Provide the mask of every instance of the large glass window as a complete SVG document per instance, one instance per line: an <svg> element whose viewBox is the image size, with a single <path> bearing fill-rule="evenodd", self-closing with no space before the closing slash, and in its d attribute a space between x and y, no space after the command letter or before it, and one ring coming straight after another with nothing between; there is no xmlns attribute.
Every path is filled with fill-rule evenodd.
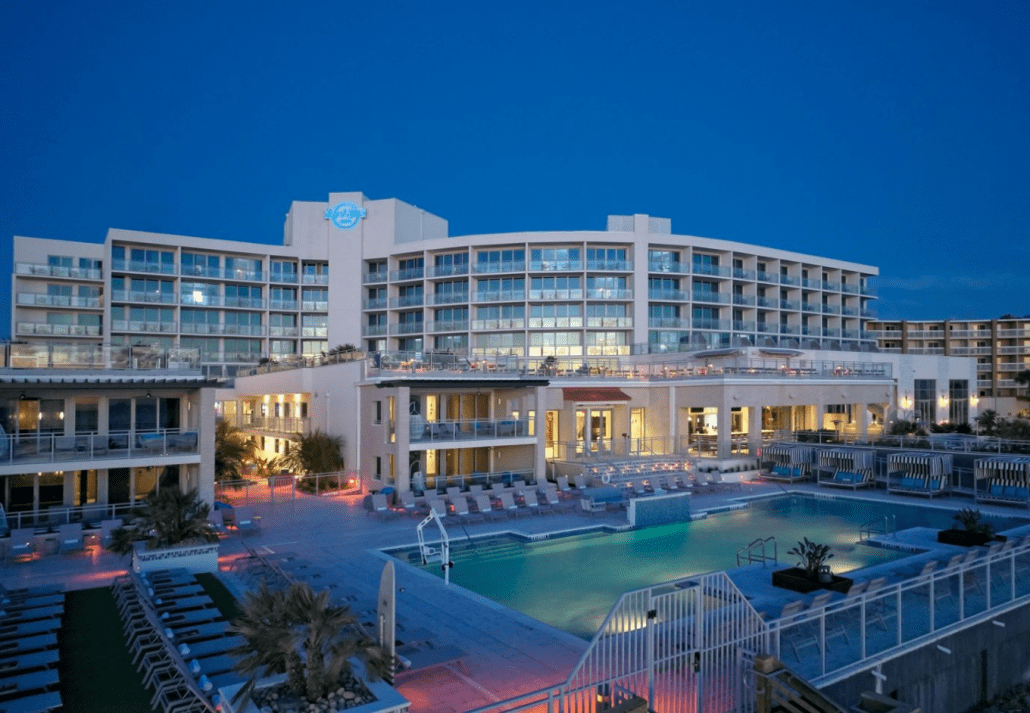
<svg viewBox="0 0 1030 713"><path fill-rule="evenodd" d="M680 272L680 255L678 251L668 250L649 250L649 270L659 272Z"/></svg>
<svg viewBox="0 0 1030 713"><path fill-rule="evenodd" d="M969 382L966 380L949 380L949 421L954 424L967 424L969 421Z"/></svg>
<svg viewBox="0 0 1030 713"><path fill-rule="evenodd" d="M914 379L914 415L917 422L924 424L931 424L936 422L936 380L930 379Z"/></svg>

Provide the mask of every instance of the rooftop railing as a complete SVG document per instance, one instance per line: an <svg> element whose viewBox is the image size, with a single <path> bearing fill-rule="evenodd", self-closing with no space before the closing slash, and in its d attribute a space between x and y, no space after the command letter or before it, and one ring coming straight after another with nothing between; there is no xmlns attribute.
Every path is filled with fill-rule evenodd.
<svg viewBox="0 0 1030 713"><path fill-rule="evenodd" d="M164 369L183 370L196 370L200 368L200 353L198 349L182 348L161 348L145 346L105 346L73 343L27 344L0 343L0 368L19 369L121 369L144 370Z"/></svg>

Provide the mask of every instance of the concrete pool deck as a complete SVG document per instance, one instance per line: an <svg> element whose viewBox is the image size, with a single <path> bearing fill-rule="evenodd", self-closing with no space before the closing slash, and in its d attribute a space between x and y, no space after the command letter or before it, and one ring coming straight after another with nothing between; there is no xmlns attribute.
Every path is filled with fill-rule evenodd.
<svg viewBox="0 0 1030 713"><path fill-rule="evenodd" d="M397 612L406 629L397 632L402 641L406 631L423 628L438 646L454 645L466 653L465 668L444 666L413 675L397 687L412 703L413 712L464 711L564 681L587 646L587 642L454 586L446 587L442 579L411 567L398 566L397 575ZM415 544L415 526L420 519L403 515L381 519L366 513L358 496L319 498L299 495L296 500L252 506L254 513L262 516L261 533L247 536L247 544L265 553L293 553L324 571L321 581L352 591L359 602L374 602L386 556L378 548ZM1 580L9 589L61 581L70 589L105 586L126 569L128 560L96 549L72 556L49 555L24 563L6 563ZM588 515L575 511L465 525L470 536L513 531L528 535L602 525L625 525L625 511ZM786 490L944 508L954 510L972 505L969 499L954 498L927 503L919 498L891 496L879 491L852 493L820 488L811 484L793 484ZM731 574L745 592L772 607L797 595L770 587L768 571L756 565ZM744 498L774 495L785 491L777 483L746 484L742 490L695 496L692 510L701 511L724 507ZM247 554L242 541L234 535L221 543L221 578L239 597L249 585L230 570L233 562ZM1003 506L983 506L980 511L999 516L1028 517L1027 511ZM447 524L451 538L466 537L460 526ZM869 578L876 576L872 568L859 576Z"/></svg>

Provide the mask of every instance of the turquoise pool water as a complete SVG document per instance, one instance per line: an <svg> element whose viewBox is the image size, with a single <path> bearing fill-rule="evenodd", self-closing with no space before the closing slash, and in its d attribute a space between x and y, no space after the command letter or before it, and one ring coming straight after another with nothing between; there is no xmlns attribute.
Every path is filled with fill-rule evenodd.
<svg viewBox="0 0 1030 713"><path fill-rule="evenodd" d="M858 528L864 523L887 514L896 516L898 530L920 526L944 528L952 526L951 512L932 508L840 498L821 498L791 495L756 501L745 509L712 515L705 519L620 533L593 532L530 542L512 535L459 541L452 531L451 559L456 563L449 576L452 582L560 629L585 638L591 638L619 596L626 591L700 573L735 568L737 550L757 537L776 536L780 562L795 563L786 553L801 537L831 545L834 556L830 563L837 574L907 556L894 550L858 544ZM405 562L419 562L417 547L389 552ZM999 531L1025 521L993 521ZM424 568L442 577L438 564Z"/></svg>

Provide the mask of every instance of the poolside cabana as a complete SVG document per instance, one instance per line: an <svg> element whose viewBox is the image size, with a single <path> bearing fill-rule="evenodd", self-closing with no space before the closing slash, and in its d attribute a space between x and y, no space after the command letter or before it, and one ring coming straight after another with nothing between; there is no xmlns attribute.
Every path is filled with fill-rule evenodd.
<svg viewBox="0 0 1030 713"><path fill-rule="evenodd" d="M977 502L993 502L1022 505L1030 508L1030 458L1024 457L999 456L975 460L974 466L975 479L974 488L974 497Z"/></svg>
<svg viewBox="0 0 1030 713"><path fill-rule="evenodd" d="M825 449L818 452L818 461L817 484L838 487L844 487L855 489L874 485L875 451L870 449Z"/></svg>
<svg viewBox="0 0 1030 713"><path fill-rule="evenodd" d="M888 469L887 488L890 493L921 495L931 497L949 493L952 471L952 458L950 454L927 453L895 453L888 456Z"/></svg>
<svg viewBox="0 0 1030 713"><path fill-rule="evenodd" d="M807 479L810 474L812 459L812 447L794 444L773 444L764 448L762 454L763 470L767 471L762 477L772 480L794 482Z"/></svg>

